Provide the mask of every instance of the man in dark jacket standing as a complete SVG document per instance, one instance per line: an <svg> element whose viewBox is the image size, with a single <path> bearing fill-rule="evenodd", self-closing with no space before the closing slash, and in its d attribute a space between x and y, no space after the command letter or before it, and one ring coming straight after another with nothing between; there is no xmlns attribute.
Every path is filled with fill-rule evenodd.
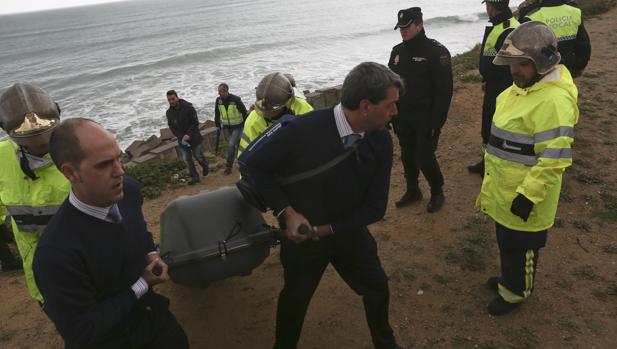
<svg viewBox="0 0 617 349"><path fill-rule="evenodd" d="M167 92L167 99L170 106L166 113L168 125L172 132L177 138L182 151L183 159L187 166L192 179L188 184L191 185L201 182L193 161L193 155L203 169L203 177L207 176L209 171L207 159L204 157L202 145L203 138L199 130L199 123L196 112L192 104L182 99L179 99L176 91L172 90Z"/></svg>
<svg viewBox="0 0 617 349"><path fill-rule="evenodd" d="M482 88L484 95L482 109L482 115L481 134L484 147L488 144L493 116L495 109L497 96L503 91L512 85L512 77L508 66L498 66L493 64L493 60L498 52L501 48L507 36L521 24L514 17L509 7L509 0L486 0L486 11L492 25L486 27L481 48L479 70L482 77ZM484 174L484 162L482 158L478 163L468 166L468 172L473 173Z"/></svg>
<svg viewBox="0 0 617 349"><path fill-rule="evenodd" d="M229 139L228 152L226 162L225 175L231 174L233 163L236 157L237 151L243 131L244 122L247 116L247 110L240 97L233 94L229 93L229 86L225 83L221 83L218 87L219 96L216 100L215 105L215 124L219 133L222 127L229 131Z"/></svg>
<svg viewBox="0 0 617 349"><path fill-rule="evenodd" d="M392 49L388 66L405 80L406 92L400 99L398 105L399 115L393 119L394 130L398 137L401 150L401 159L403 164L407 186L406 191L402 198L396 202L396 207L400 208L422 199L422 194L417 183L420 169L429 183L431 190L431 198L427 206L428 212L436 212L443 206L445 199L442 189L444 179L435 155L441 129L446 120L453 92L451 57L449 51L437 41L426 37L423 26L422 13L418 6L398 11L398 22L394 29L400 29L403 42Z"/></svg>

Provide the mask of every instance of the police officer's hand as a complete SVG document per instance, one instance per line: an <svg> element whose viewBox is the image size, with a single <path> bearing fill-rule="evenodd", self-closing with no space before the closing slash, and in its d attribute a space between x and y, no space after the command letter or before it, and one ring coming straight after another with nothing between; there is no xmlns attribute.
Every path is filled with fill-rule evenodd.
<svg viewBox="0 0 617 349"><path fill-rule="evenodd" d="M168 267L166 263L160 258L155 258L145 269L142 274L143 279L144 279L150 288L158 284L163 283L169 280Z"/></svg>
<svg viewBox="0 0 617 349"><path fill-rule="evenodd" d="M183 135L182 140L187 141L188 141L190 140L190 136L188 134L184 134L186 135Z"/></svg>
<svg viewBox="0 0 617 349"><path fill-rule="evenodd" d="M307 234L300 234L299 229L300 226L303 225L311 227L309 222L302 214L297 212L290 206L284 210L285 217L286 227L285 233L287 238L295 243L299 243L307 240L311 237Z"/></svg>
<svg viewBox="0 0 617 349"><path fill-rule="evenodd" d="M511 212L515 215L520 217L523 221L527 222L534 205L532 201L531 201L523 195L519 193L512 203L511 208Z"/></svg>

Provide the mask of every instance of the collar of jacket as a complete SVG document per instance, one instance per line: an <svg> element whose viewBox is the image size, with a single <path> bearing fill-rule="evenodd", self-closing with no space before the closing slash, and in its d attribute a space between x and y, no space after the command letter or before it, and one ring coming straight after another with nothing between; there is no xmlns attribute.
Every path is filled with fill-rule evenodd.
<svg viewBox="0 0 617 349"><path fill-rule="evenodd" d="M492 26L496 26L507 20L512 19L513 15L510 9L506 9L508 10L502 12L496 16L488 20L494 25Z"/></svg>
<svg viewBox="0 0 617 349"><path fill-rule="evenodd" d="M9 140L12 147L13 147L18 164L21 158L25 156L31 170L35 171L41 169L48 167L53 164L50 153L46 153L43 157L39 157L31 154L27 152L22 152L18 144L17 144L11 140Z"/></svg>
<svg viewBox="0 0 617 349"><path fill-rule="evenodd" d="M564 5L571 5L571 1L569 0L544 0L540 5L540 7L554 7Z"/></svg>
<svg viewBox="0 0 617 349"><path fill-rule="evenodd" d="M514 84L513 85L513 89L517 94L525 96L531 93L542 89L550 85L555 83L559 83L562 78L563 71L562 66L558 65L551 71L545 75L537 82L531 86L526 88L521 88Z"/></svg>
<svg viewBox="0 0 617 349"><path fill-rule="evenodd" d="M405 46L409 48L417 46L419 43L424 41L427 39L424 28L415 36L415 37L409 40L403 42Z"/></svg>
<svg viewBox="0 0 617 349"><path fill-rule="evenodd" d="M179 110L183 108L184 107L188 106L192 106L192 104L183 99L179 99L179 102L177 106L175 107L170 106L170 109L173 110Z"/></svg>

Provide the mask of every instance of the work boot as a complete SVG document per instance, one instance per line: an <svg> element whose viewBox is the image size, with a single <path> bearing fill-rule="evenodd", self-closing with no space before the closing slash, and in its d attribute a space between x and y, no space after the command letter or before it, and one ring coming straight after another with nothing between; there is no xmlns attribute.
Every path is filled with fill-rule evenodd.
<svg viewBox="0 0 617 349"><path fill-rule="evenodd" d="M497 316L505 315L509 313L519 306L522 303L511 303L504 300L501 296L498 296L494 299L488 304L487 309L490 315Z"/></svg>
<svg viewBox="0 0 617 349"><path fill-rule="evenodd" d="M232 169L230 167L226 167L224 171L225 176L226 175L230 175L232 173Z"/></svg>
<svg viewBox="0 0 617 349"><path fill-rule="evenodd" d="M202 173L203 177L204 177L208 176L209 172L209 168L210 167L207 166L203 167L203 171Z"/></svg>
<svg viewBox="0 0 617 349"><path fill-rule="evenodd" d="M483 175L484 173L484 160L482 160L476 164L470 165L467 167L469 173L471 173Z"/></svg>
<svg viewBox="0 0 617 349"><path fill-rule="evenodd" d="M501 278L496 276L489 278L486 283L487 288L489 289L497 292L498 290L499 283L501 280Z"/></svg>
<svg viewBox="0 0 617 349"><path fill-rule="evenodd" d="M445 197L442 192L437 194L432 194L429 202L427 205L427 210L429 213L433 213L439 211L442 207L445 201Z"/></svg>
<svg viewBox="0 0 617 349"><path fill-rule="evenodd" d="M401 208L411 204L418 201L422 200L423 196L420 190L414 189L410 190L408 189L402 197L395 204L396 208Z"/></svg>

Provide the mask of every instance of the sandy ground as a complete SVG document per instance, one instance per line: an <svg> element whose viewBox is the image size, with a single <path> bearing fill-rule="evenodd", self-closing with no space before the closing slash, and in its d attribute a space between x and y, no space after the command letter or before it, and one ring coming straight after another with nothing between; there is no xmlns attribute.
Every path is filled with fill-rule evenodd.
<svg viewBox="0 0 617 349"><path fill-rule="evenodd" d="M370 228L378 240L381 259L390 278L391 298L391 322L401 345L418 348L617 348L617 223L615 135L617 131L617 69L614 58L617 53L614 20L617 9L587 23L593 46L593 58L584 76L577 81L580 91L581 119L576 131L575 164L565 175L557 226L550 231L548 245L542 250L534 295L517 311L505 317L493 318L486 313L485 306L495 295L484 287L485 280L498 272L497 253L492 222L475 212L474 203L482 178L467 173L466 166L480 158L479 126L481 95L479 84L457 84L453 104L438 153L446 179L446 206L436 214L426 214L424 203L398 210L393 204L402 194L404 187L400 162L396 162L393 174L389 207L385 219ZM186 330L193 348L269 348L273 342L276 300L282 285L282 272L277 248L268 259L249 276L229 279L204 289L184 287L169 283L156 288L171 299L173 311ZM360 298L349 289L333 270L329 267L314 297L307 315L300 348L372 348ZM21 273L0 273L0 348L60 348L63 344L53 325L29 297ZM145 204L144 210L151 229L158 236L160 211L175 197L232 184L236 177L213 173L201 186L181 188ZM425 197L428 192L424 182Z"/></svg>

